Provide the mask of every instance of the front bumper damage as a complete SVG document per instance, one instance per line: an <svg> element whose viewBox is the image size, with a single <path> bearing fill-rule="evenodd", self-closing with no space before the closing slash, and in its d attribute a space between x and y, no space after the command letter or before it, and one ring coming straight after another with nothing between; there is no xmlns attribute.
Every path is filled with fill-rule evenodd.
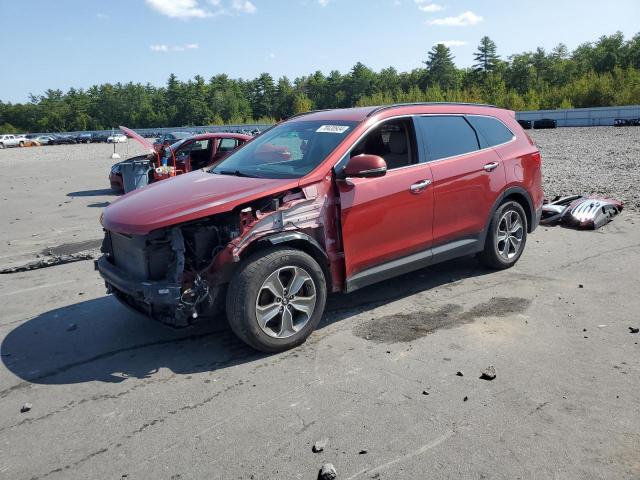
<svg viewBox="0 0 640 480"><path fill-rule="evenodd" d="M137 281L110 263L105 255L94 262L95 268L105 281L106 289L127 306L132 308L150 317L155 317L154 312L159 307L173 310L177 310L180 304L182 287L180 283L176 283L164 281ZM176 318L174 322L163 322L178 326L188 326L188 318Z"/></svg>
<svg viewBox="0 0 640 480"><path fill-rule="evenodd" d="M183 276L185 261L184 253L185 249L184 239L180 228L173 228L168 235L167 241L162 245L165 249L164 254L156 263L165 261L162 279L141 278L137 271L126 271L118 265L113 256L122 255L124 252L114 252L111 232L106 233L102 248L103 255L93 264L104 280L108 293L112 293L124 305L172 327L186 327L198 316L198 306L205 301L209 303L213 301L208 285L199 277L193 278L186 289ZM146 268L156 270L150 275L147 271L147 276L158 276L158 266L151 267L150 246L146 246L143 252L143 258L148 264ZM136 264L135 259L126 258L125 262ZM150 243L147 239L143 239L146 244ZM170 256L166 255L170 248Z"/></svg>

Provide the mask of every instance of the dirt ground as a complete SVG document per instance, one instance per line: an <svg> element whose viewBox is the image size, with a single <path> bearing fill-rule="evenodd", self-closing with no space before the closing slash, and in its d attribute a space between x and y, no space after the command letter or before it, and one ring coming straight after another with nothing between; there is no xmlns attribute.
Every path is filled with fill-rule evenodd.
<svg viewBox="0 0 640 480"><path fill-rule="evenodd" d="M185 330L171 330L128 311L108 295L90 260L0 276L0 479L109 479L314 479L323 462L334 463L340 479L412 479L423 478L500 479L640 479L640 336L628 327L640 327L640 213L628 208L609 225L594 233L541 227L529 238L525 252L517 266L501 273L483 269L471 258L457 259L349 294L332 297L323 323L302 347L278 355L258 354L235 339L223 320ZM0 151L2 269L36 260L51 249L58 254L72 254L94 247L102 235L98 220L102 208L115 197L108 190L111 145L81 145ZM590 136L603 129L566 129L539 133L546 173L563 161L559 147L569 134ZM494 365L497 376L493 381L479 379L481 370ZM312 453L312 444L325 437L328 441L322 453ZM637 148L631 128L628 148ZM131 143L128 154L138 153Z"/></svg>

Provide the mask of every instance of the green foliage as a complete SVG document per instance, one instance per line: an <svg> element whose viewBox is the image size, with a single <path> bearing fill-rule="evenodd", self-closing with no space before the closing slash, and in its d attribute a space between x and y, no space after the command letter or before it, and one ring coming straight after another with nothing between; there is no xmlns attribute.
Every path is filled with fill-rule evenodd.
<svg viewBox="0 0 640 480"><path fill-rule="evenodd" d="M286 76L276 80L266 72L252 80L232 79L222 73L207 80L200 76L182 82L172 73L163 87L131 83L101 84L86 89L48 90L23 104L0 103L0 128L1 132L47 132L109 129L122 125L138 128L255 122L272 123L297 113L318 109L433 101L489 103L514 110L524 110L640 104L640 33L627 40L619 33L601 37L595 42L582 44L572 52L561 43L548 52L541 48L509 56L507 61L500 60L496 44L488 37L483 37L476 53L474 68L457 69L449 48L441 44L433 46L424 62L425 67L399 73L393 66L376 72L359 61L346 75L334 70L327 75L318 71L291 81Z"/></svg>
<svg viewBox="0 0 640 480"><path fill-rule="evenodd" d="M428 54L428 60L425 62L428 74L427 77L430 88L435 87L442 89L448 89L455 88L458 83L458 72L449 48L443 44L436 44Z"/></svg>
<svg viewBox="0 0 640 480"><path fill-rule="evenodd" d="M473 67L475 72L486 73L495 71L499 63L499 57L497 53L497 47L494 41L487 36L483 36L481 40L474 57L475 62Z"/></svg>

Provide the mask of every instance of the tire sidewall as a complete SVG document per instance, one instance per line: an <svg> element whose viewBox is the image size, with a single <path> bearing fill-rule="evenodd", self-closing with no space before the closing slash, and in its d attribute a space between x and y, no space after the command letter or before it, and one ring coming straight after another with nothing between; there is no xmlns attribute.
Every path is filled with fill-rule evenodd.
<svg viewBox="0 0 640 480"><path fill-rule="evenodd" d="M239 281L245 287L235 288L230 288L227 300L227 310L231 327L238 336L254 347L262 351L271 352L282 351L294 347L303 343L316 327L323 316L327 293L326 281L323 270L313 258L302 251L285 248L280 249L270 249L251 256L245 263L232 282ZM302 268L311 276L315 285L316 295L316 304L313 315L304 327L293 336L286 338L274 338L265 333L259 326L257 321L255 307L258 294L266 278L278 269L287 266L294 266ZM261 260L269 256L268 262L262 262L256 271L249 277L248 267ZM239 295L243 298L231 298L232 295ZM270 255L277 252L279 255Z"/></svg>
<svg viewBox="0 0 640 480"><path fill-rule="evenodd" d="M489 239L490 243L487 247L491 248L496 261L506 268L512 266L518 261L525 249L527 239L528 225L527 218L523 208L518 202L513 201L509 201L500 206L497 210L492 221ZM517 212L523 225L524 232L520 248L516 256L509 260L504 259L497 249L496 239L500 221L502 217L509 209Z"/></svg>

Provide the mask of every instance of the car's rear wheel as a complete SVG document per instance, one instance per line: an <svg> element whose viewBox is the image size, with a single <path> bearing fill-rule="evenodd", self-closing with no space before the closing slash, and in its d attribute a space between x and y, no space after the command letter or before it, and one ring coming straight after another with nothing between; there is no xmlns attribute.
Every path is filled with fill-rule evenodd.
<svg viewBox="0 0 640 480"><path fill-rule="evenodd" d="M234 276L229 286L226 301L226 308L228 320L233 331L242 340L255 349L266 352L276 352L286 350L303 343L316 327L323 315L327 293L326 281L322 268L311 256L299 250L287 248L273 248L258 252L247 259Z"/></svg>
<svg viewBox="0 0 640 480"><path fill-rule="evenodd" d="M492 218L487 235L484 249L478 257L482 264L495 269L504 269L512 267L518 261L524 250L527 238L527 218L521 205L514 201L506 201L496 210Z"/></svg>

